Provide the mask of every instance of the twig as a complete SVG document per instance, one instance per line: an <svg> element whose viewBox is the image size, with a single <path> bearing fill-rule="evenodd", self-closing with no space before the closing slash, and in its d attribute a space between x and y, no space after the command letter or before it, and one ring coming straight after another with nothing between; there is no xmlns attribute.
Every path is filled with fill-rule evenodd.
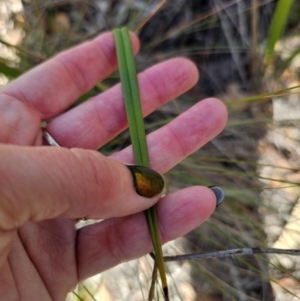
<svg viewBox="0 0 300 301"><path fill-rule="evenodd" d="M251 75L254 79L255 74L257 70L258 60L257 54L258 36L258 0L252 0L251 13L252 18L251 19L251 50L252 48L251 57Z"/></svg>
<svg viewBox="0 0 300 301"><path fill-rule="evenodd" d="M39 55L28 51L18 46L16 46L5 41L1 39L0 38L0 43L3 44L8 47L13 48L20 52L21 53L30 57L34 59L39 62L42 62L46 60L47 59Z"/></svg>
<svg viewBox="0 0 300 301"><path fill-rule="evenodd" d="M152 276L151 281L151 285L149 291L148 297L148 301L150 301L154 300L155 287L155 283L157 278L157 265L155 260L154 262Z"/></svg>
<svg viewBox="0 0 300 301"><path fill-rule="evenodd" d="M153 16L157 13L166 2L166 0L162 0L157 6L151 13L149 16L148 16L138 24L136 30L135 30L136 32L140 30Z"/></svg>
<svg viewBox="0 0 300 301"><path fill-rule="evenodd" d="M190 260L199 259L216 258L227 257L235 255L243 255L266 254L285 254L293 256L300 256L300 249L288 249L266 248L261 248L257 247L255 248L243 248L220 251L205 253L186 254L182 255L174 256L165 256L164 259L165 262L176 261Z"/></svg>

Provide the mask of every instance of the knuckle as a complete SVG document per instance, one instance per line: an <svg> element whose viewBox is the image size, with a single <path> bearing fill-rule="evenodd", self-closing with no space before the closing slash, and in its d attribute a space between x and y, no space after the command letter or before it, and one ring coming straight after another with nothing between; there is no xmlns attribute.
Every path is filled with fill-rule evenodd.
<svg viewBox="0 0 300 301"><path fill-rule="evenodd" d="M1 193L0 212L0 229L7 231L11 231L16 229L25 223L29 215L25 205L20 202L16 191L13 186L6 185L6 189Z"/></svg>
<svg viewBox="0 0 300 301"><path fill-rule="evenodd" d="M116 174L113 170L109 159L104 157L99 153L95 151L84 150L76 149L71 149L76 161L75 163L79 169L78 171L80 175L80 183L78 183L82 188L85 197L89 197L103 199L103 198L108 199L113 195L114 191L113 186L114 180L114 175Z"/></svg>

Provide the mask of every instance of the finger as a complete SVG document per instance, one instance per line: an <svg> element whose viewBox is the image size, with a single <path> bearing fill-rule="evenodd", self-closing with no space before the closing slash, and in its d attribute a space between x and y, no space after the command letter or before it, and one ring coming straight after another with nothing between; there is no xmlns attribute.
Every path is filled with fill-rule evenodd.
<svg viewBox="0 0 300 301"><path fill-rule="evenodd" d="M78 218L82 217L95 218L104 218L127 215L141 211L151 206L158 200L159 196L153 196L159 194L164 186L158 180L162 181L161 176L148 173L149 169L140 172L134 180L133 175L137 170L131 170L123 164L103 156L97 152L77 149L68 149L49 147L21 147L2 145L0 149L1 160L0 165L0 230L7 231L13 230L30 220L39 221L59 217ZM153 194L148 194L149 190L144 190L149 186L154 189ZM141 188L135 191L135 187Z"/></svg>
<svg viewBox="0 0 300 301"><path fill-rule="evenodd" d="M60 113L68 107L83 94L89 90L113 72L117 67L117 61L115 47L114 38L112 33L105 33L91 41L82 44L74 48L61 53L55 57L37 67L11 83L2 89L1 93L5 94L26 104L39 113L41 119L46 119L54 116ZM139 44L137 37L133 34L131 34L134 52L138 52Z"/></svg>
<svg viewBox="0 0 300 301"><path fill-rule="evenodd" d="M173 167L179 162L192 153L203 146L221 132L225 126L227 119L227 109L221 101L211 98L202 101L198 103L165 126L147 136L147 142L149 151L151 167L153 168L162 174ZM118 153L113 154L111 157L122 162L133 163L132 149L131 146Z"/></svg>
<svg viewBox="0 0 300 301"><path fill-rule="evenodd" d="M152 245L147 224L144 213L140 213L131 216L106 220L100 223L84 227L78 231L78 247L77 251L78 257L78 268L79 282L104 270L108 269L122 262L128 261L148 253L152 250ZM174 239L187 233L205 221L212 213L216 206L216 199L214 194L209 188L196 186L184 189L169 195L161 199L157 205L157 208L161 238L164 243Z"/></svg>
<svg viewBox="0 0 300 301"><path fill-rule="evenodd" d="M10 231L2 230L0 227L0 270L2 268L12 246L13 240L13 238L17 231L15 230ZM0 275L0 279L2 280L1 277ZM2 281L0 282L4 283Z"/></svg>
<svg viewBox="0 0 300 301"><path fill-rule="evenodd" d="M47 131L57 140L59 144L68 147L79 147L91 149L97 149L125 129L127 125L127 121L121 88L122 86L118 85L105 92L100 95L54 119L48 126ZM138 76L144 117L160 106L185 92L195 85L198 79L198 71L194 64L188 60L180 58L176 58L159 64L146 70Z"/></svg>
<svg viewBox="0 0 300 301"><path fill-rule="evenodd" d="M0 92L0 143L6 143L24 145L35 145L39 141L41 141L41 134L40 127L41 121L38 113L23 103L8 95L1 94Z"/></svg>

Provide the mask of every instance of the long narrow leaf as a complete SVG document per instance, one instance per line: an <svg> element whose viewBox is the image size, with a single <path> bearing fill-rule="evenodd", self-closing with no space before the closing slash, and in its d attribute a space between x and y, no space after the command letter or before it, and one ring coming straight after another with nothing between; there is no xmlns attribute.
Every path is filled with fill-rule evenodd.
<svg viewBox="0 0 300 301"><path fill-rule="evenodd" d="M267 40L266 53L266 62L268 66L271 62L273 58L274 54L275 45L281 36L285 27L293 0L279 0L277 3L275 11L270 27Z"/></svg>
<svg viewBox="0 0 300 301"><path fill-rule="evenodd" d="M144 126L139 90L134 59L131 42L128 30L126 27L121 29L115 29L114 33L116 44L120 75L124 97L125 105L128 121L130 134L133 150L135 162L137 165L150 166L149 158ZM154 206L145 211L145 212L155 254L155 259L160 275L165 298L168 301L168 291L166 273L162 250L157 217L156 213L156 209Z"/></svg>

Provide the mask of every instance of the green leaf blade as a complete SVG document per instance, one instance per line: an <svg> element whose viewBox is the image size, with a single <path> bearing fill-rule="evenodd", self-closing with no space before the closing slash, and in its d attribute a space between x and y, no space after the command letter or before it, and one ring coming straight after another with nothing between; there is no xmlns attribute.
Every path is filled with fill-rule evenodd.
<svg viewBox="0 0 300 301"><path fill-rule="evenodd" d="M266 59L267 65L269 65L273 59L275 50L275 46L277 42L281 36L284 30L293 1L294 0L279 0L276 6L275 12L271 22L268 35L266 49Z"/></svg>
<svg viewBox="0 0 300 301"><path fill-rule="evenodd" d="M141 105L140 96L135 64L131 42L128 30L125 26L124 28L114 30L121 81L130 134L134 156L135 164L150 167L149 157ZM167 301L169 300L166 273L162 250L157 217L156 210L154 206L144 212L145 213L149 229L155 254L155 259L160 273L165 299Z"/></svg>

